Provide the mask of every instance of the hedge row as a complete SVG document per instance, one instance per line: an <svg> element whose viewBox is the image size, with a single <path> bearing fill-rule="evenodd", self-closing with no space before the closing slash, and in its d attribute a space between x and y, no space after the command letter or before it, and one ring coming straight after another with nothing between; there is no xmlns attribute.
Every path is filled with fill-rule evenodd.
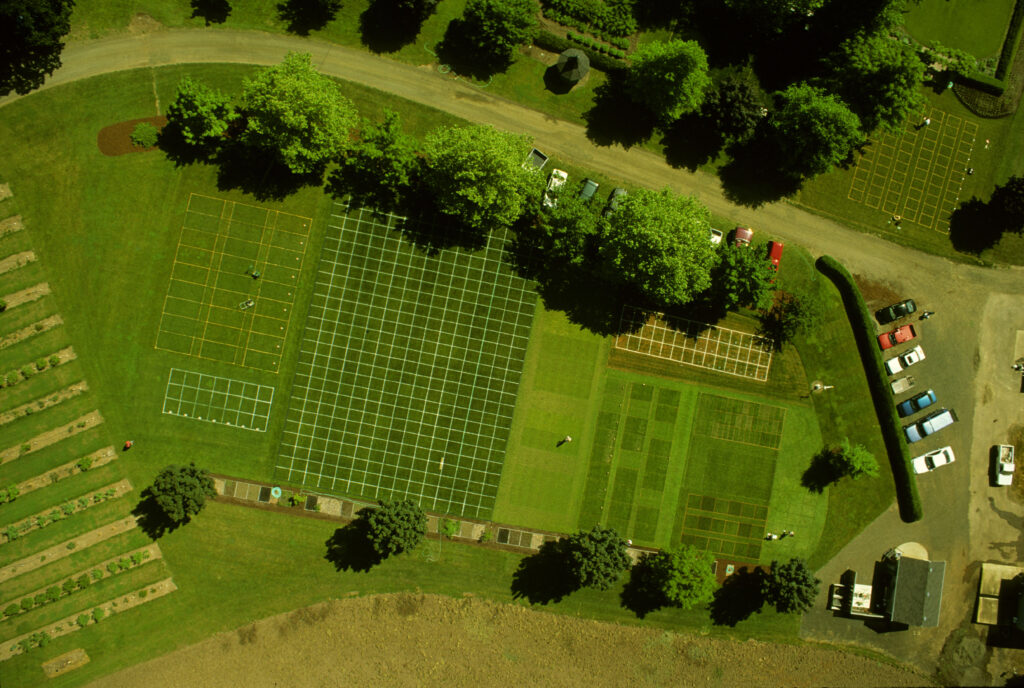
<svg viewBox="0 0 1024 688"><path fill-rule="evenodd" d="M0 387L10 387L15 385L24 380L29 379L39 372L60 365L61 361L60 356L54 354L46 358L40 358L33 364L25 365L18 371L12 371L6 374L0 381Z"/></svg>
<svg viewBox="0 0 1024 688"><path fill-rule="evenodd" d="M618 37L602 32L584 21L578 20L572 17L553 10L546 10L543 15L549 19L558 23L598 37L603 41L623 50L629 49L629 39L622 37Z"/></svg>
<svg viewBox="0 0 1024 688"><path fill-rule="evenodd" d="M34 597L25 597L18 603L10 603L2 612L4 618L12 617L26 612L34 608L54 602L77 591L84 590L94 582L103 578L104 574L100 568L95 568L89 574L84 573L77 577L68 578L59 586L55 585L51 586L44 592L37 593ZM108 572L112 576L138 566L150 557L149 550L140 550L129 556L122 557L118 560L109 562L106 567Z"/></svg>
<svg viewBox="0 0 1024 688"><path fill-rule="evenodd" d="M2 532L8 542L15 540L31 530L38 528L43 528L51 524L65 519L77 512L87 509L93 505L102 503L114 497L117 489L112 487L105 490L94 493L91 498L84 496L75 501L69 501L47 513L30 518L15 524L8 525Z"/></svg>
<svg viewBox="0 0 1024 688"><path fill-rule="evenodd" d="M534 45L555 52L561 52L570 48L579 48L579 45L565 38L547 31L541 30L534 39ZM591 49L583 48L589 59L591 67L606 72L615 72L625 69L627 65L624 61Z"/></svg>
<svg viewBox="0 0 1024 688"><path fill-rule="evenodd" d="M995 73L995 77L1000 80L1004 80L1012 66L1021 40L1021 32L1024 27L1024 0L1017 0L1008 28L997 67Z"/></svg>
<svg viewBox="0 0 1024 688"><path fill-rule="evenodd" d="M584 35L576 34L570 31L566 34L567 39L580 45L612 56L621 59L625 57L625 51L605 44L597 40Z"/></svg>
<svg viewBox="0 0 1024 688"><path fill-rule="evenodd" d="M817 269L832 281L839 291L856 340L892 469L901 518L906 522L921 520L923 513L915 477L911 470L910 457L902 432L893 397L875 334L876 330L873 318L851 275L842 264L830 256L822 256L816 262Z"/></svg>
<svg viewBox="0 0 1024 688"><path fill-rule="evenodd" d="M628 0L543 0L543 13L555 21L576 27L603 37L625 37L637 32L637 22L632 13L632 3Z"/></svg>

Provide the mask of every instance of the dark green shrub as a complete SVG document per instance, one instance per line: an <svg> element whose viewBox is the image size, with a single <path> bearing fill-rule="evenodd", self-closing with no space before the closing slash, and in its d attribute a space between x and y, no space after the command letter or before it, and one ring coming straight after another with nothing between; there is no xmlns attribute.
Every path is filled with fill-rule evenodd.
<svg viewBox="0 0 1024 688"><path fill-rule="evenodd" d="M118 560L117 564L118 570L123 571L128 569L132 566L130 561L127 557L123 557Z"/></svg>
<svg viewBox="0 0 1024 688"><path fill-rule="evenodd" d="M561 52L567 49L575 47L579 49L580 45L563 37L540 29L534 39L534 43L538 46L554 52ZM588 57L592 68L607 72L615 72L626 68L625 62L592 49L584 49Z"/></svg>
<svg viewBox="0 0 1024 688"><path fill-rule="evenodd" d="M38 371L44 371L47 367L47 362L45 358L40 358L35 362L35 366Z"/></svg>
<svg viewBox="0 0 1024 688"><path fill-rule="evenodd" d="M57 354L53 354L47 359L48 363L52 368L60 364L61 359Z"/></svg>
<svg viewBox="0 0 1024 688"><path fill-rule="evenodd" d="M82 613L77 617L76 622L79 626L83 628L88 625L91 618L89 614Z"/></svg>
<svg viewBox="0 0 1024 688"><path fill-rule="evenodd" d="M93 463L93 457L87 456L81 458L76 464L80 471L84 472L90 469Z"/></svg>
<svg viewBox="0 0 1024 688"><path fill-rule="evenodd" d="M76 584L74 579L69 578L63 582L62 586L62 590L64 594L71 594L76 588Z"/></svg>
<svg viewBox="0 0 1024 688"><path fill-rule="evenodd" d="M21 609L17 603L11 603L5 608L3 612L4 616L13 616L20 613Z"/></svg>
<svg viewBox="0 0 1024 688"><path fill-rule="evenodd" d="M52 586L47 589L46 594L46 602L52 602L58 600L62 595L62 589L56 586Z"/></svg>
<svg viewBox="0 0 1024 688"><path fill-rule="evenodd" d="M6 310L8 305L6 301L4 299L0 299L0 312L2 312Z"/></svg>
<svg viewBox="0 0 1024 688"><path fill-rule="evenodd" d="M159 138L159 130L152 124L148 122L141 122L135 126L131 135L132 142L137 146L145 148L151 148L156 146Z"/></svg>
<svg viewBox="0 0 1024 688"><path fill-rule="evenodd" d="M915 478L910 467L910 457L902 432L882 358L876 342L876 328L871 314L853 278L843 265L830 256L822 256L816 262L817 269L834 282L841 295L855 338L892 469L901 518L906 522L921 520L923 513Z"/></svg>
<svg viewBox="0 0 1024 688"><path fill-rule="evenodd" d="M64 515L71 515L75 512L76 508L74 503L70 502L65 502L67 503L62 504L60 508Z"/></svg>
<svg viewBox="0 0 1024 688"><path fill-rule="evenodd" d="M33 601L35 606L41 606L47 603L47 597L45 592L41 592L36 594Z"/></svg>
<svg viewBox="0 0 1024 688"><path fill-rule="evenodd" d="M75 582L76 586L79 590L83 590L91 585L90 575L86 574L82 574L77 578Z"/></svg>
<svg viewBox="0 0 1024 688"><path fill-rule="evenodd" d="M29 379L35 375L37 371L30 365L25 365L21 370L21 374L24 379Z"/></svg>
<svg viewBox="0 0 1024 688"><path fill-rule="evenodd" d="M100 580L104 575L101 569L97 568L97 569L92 570L90 575L93 580Z"/></svg>
<svg viewBox="0 0 1024 688"><path fill-rule="evenodd" d="M5 378L5 382L6 386L12 386L18 383L19 379L20 379L17 373L12 372L7 374Z"/></svg>
<svg viewBox="0 0 1024 688"><path fill-rule="evenodd" d="M139 551L141 552L136 552L130 555L131 564L137 566L144 560L144 555L148 552L144 551Z"/></svg>
<svg viewBox="0 0 1024 688"><path fill-rule="evenodd" d="M98 607L93 610L92 615L93 620L98 623L105 615L105 611L101 608Z"/></svg>
<svg viewBox="0 0 1024 688"><path fill-rule="evenodd" d="M119 569L118 568L118 563L114 561L110 561L106 566L108 572L112 575L118 573Z"/></svg>
<svg viewBox="0 0 1024 688"><path fill-rule="evenodd" d="M140 599L143 599L147 597L148 593L147 589L142 589L144 590L139 591L138 595Z"/></svg>
<svg viewBox="0 0 1024 688"><path fill-rule="evenodd" d="M28 611L32 609L35 605L33 600L31 597L27 597L21 600L20 605L23 611Z"/></svg>

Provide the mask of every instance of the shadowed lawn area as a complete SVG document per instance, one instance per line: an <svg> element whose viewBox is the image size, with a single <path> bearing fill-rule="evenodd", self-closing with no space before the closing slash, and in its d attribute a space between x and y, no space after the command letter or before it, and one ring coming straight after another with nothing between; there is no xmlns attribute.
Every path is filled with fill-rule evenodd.
<svg viewBox="0 0 1024 688"><path fill-rule="evenodd" d="M909 12L905 16L905 27L912 36L926 45L934 40L950 48L965 50L980 60L999 55L1005 37L1007 26L1015 4L1014 0L923 0L908 5Z"/></svg>

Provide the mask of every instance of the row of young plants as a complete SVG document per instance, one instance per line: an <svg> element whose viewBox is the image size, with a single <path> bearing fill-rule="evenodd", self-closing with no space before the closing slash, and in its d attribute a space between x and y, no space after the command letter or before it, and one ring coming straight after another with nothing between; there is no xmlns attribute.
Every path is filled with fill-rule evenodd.
<svg viewBox="0 0 1024 688"><path fill-rule="evenodd" d="M636 20L632 13L632 3L626 0L543 0L543 11L545 17L562 24L574 27L600 37L610 42L614 39L621 39L635 33L638 29Z"/></svg>
<svg viewBox="0 0 1024 688"><path fill-rule="evenodd" d="M27 364L19 369L8 372L0 381L0 387L7 388L17 385L24 380L28 380L37 374L50 368L54 368L61 364L61 358L58 354L53 354L48 357L42 357L36 360L34 364Z"/></svg>
<svg viewBox="0 0 1024 688"><path fill-rule="evenodd" d="M1 533L5 539L1 544L13 541L32 530L44 528L56 522L61 521L75 514L114 498L117 493L117 487L110 487L91 494L83 496L74 501L70 500L49 512L37 515L9 525Z"/></svg>
<svg viewBox="0 0 1024 688"><path fill-rule="evenodd" d="M56 472L51 472L50 477L51 483L55 483L63 477L67 477L75 474L79 472L86 472L92 467L94 460L92 456L84 456L69 466L65 476L61 476ZM5 488L0 488L0 505L15 501L22 494L20 488L16 485L12 484Z"/></svg>
<svg viewBox="0 0 1024 688"><path fill-rule="evenodd" d="M569 31L566 35L567 39L573 42L596 51L621 59L625 58L626 51L617 47L612 47L592 38Z"/></svg>
<svg viewBox="0 0 1024 688"><path fill-rule="evenodd" d="M19 604L14 602L7 605L2 611L3 619L7 619L27 612L37 607L41 607L71 595L76 592L87 589L92 583L103 579L105 575L115 576L128 570L137 567L151 557L149 551L144 549L118 559L107 562L105 568L108 574L104 574L103 568L99 567L95 568L90 572L68 578L59 585L54 585L36 593L22 598Z"/></svg>
<svg viewBox="0 0 1024 688"><path fill-rule="evenodd" d="M28 338L52 328L55 324L50 324L49 328L45 322L51 318L47 318L42 321L38 321L15 332L0 338L0 350L4 349L14 344L16 344ZM59 319L56 324L60 324Z"/></svg>

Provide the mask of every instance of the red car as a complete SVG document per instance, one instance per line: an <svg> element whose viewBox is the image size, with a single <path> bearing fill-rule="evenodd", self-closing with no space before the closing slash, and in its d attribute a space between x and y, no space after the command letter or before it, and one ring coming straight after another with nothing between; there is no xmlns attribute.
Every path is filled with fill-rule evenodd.
<svg viewBox="0 0 1024 688"><path fill-rule="evenodd" d="M753 230L738 225L733 232L733 240L734 246L749 246L753 236Z"/></svg>
<svg viewBox="0 0 1024 688"><path fill-rule="evenodd" d="M772 264L773 269L777 271L783 251L784 246L783 242L771 241L768 244L768 256Z"/></svg>
<svg viewBox="0 0 1024 688"><path fill-rule="evenodd" d="M891 348L896 345L910 341L916 337L916 332L913 325L908 324L890 332L882 334L878 338L881 349L885 350Z"/></svg>

